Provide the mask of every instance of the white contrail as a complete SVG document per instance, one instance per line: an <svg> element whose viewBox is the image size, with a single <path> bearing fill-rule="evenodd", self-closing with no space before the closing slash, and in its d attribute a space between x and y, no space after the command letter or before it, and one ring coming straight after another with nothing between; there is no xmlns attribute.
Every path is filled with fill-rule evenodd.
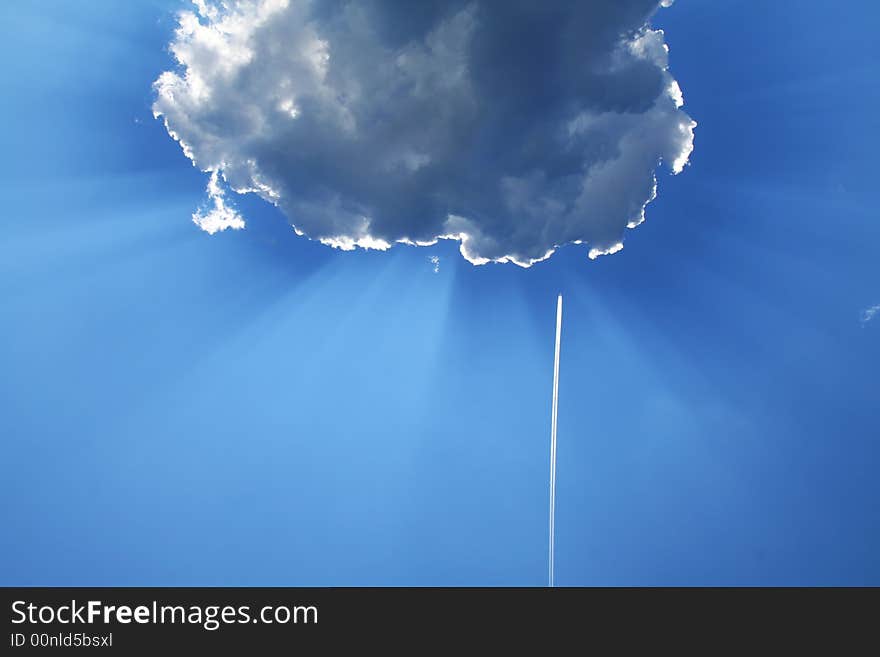
<svg viewBox="0 0 880 657"><path fill-rule="evenodd" d="M556 486L556 454L557 432L558 388L560 355L562 311L562 295L560 294L557 301L556 331L555 344L554 369L552 402L551 421L550 475L550 502L549 525L549 586L554 587L555 533L555 508Z"/></svg>

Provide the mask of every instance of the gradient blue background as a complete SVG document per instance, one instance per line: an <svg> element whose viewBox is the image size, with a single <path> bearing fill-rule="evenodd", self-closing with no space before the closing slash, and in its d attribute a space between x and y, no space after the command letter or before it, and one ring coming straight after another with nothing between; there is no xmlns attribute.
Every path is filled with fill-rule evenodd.
<svg viewBox="0 0 880 657"><path fill-rule="evenodd" d="M206 181L150 114L152 80L172 63L166 50L179 2L58 2L3 3L0 54L4 63L0 262L0 583L8 585L542 585L546 582L549 420L555 295L565 294L559 429L557 578L559 585L656 584L880 584L880 318L862 324L862 310L880 302L880 226L876 202L880 91L876 2L854 2L839 10L818 2L680 2L659 14L689 113L699 122L692 164L676 179L664 172L646 224L628 234L624 252L589 263L583 248L569 247L529 270L509 266L472 267L449 242L425 250L400 246L387 253L341 253L294 236L275 209L254 198L236 198L249 229L209 236L190 223ZM440 255L440 273L434 274L428 255Z"/></svg>

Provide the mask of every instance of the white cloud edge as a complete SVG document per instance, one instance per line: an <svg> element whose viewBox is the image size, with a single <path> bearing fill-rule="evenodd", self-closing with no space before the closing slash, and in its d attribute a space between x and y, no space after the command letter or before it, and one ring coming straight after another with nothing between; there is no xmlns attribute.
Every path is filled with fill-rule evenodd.
<svg viewBox="0 0 880 657"><path fill-rule="evenodd" d="M244 229L246 224L241 215L231 206L226 203L225 192L220 183L220 174L215 169L211 174L206 187L206 191L210 206L201 208L192 214L192 221L202 230L211 235L228 229L239 230Z"/></svg>

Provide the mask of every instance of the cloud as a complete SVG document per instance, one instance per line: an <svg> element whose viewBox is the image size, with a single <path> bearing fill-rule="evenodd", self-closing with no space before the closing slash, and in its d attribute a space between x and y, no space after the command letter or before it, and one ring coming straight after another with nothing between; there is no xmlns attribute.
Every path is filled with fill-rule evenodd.
<svg viewBox="0 0 880 657"><path fill-rule="evenodd" d="M358 247L384 250L396 243L427 245L442 239L459 239L461 254L472 263L512 262L524 267L548 257L563 243L584 244L591 258L621 250L624 232L645 220L645 207L657 194L656 170L662 161L675 174L683 169L692 150L695 122L682 110L682 92L669 71L663 32L649 27L652 15L666 0L547 1L540 3L434 0L407 3L388 0L196 0L195 11L182 11L170 49L178 65L155 80L154 111L196 166L212 174L209 193L215 209L195 222L210 232L244 224L210 188L219 172L234 192L257 194L280 208L299 234L346 251Z"/></svg>
<svg viewBox="0 0 880 657"><path fill-rule="evenodd" d="M209 207L198 209L192 216L193 222L207 233L211 234L231 228L236 230L245 228L245 221L234 209L226 204L224 191L221 186L217 170L214 170L209 179L206 189L209 201Z"/></svg>
<svg viewBox="0 0 880 657"><path fill-rule="evenodd" d="M880 312L880 304L876 304L867 308L863 311L861 319L861 323L863 327L873 320Z"/></svg>
<svg viewBox="0 0 880 657"><path fill-rule="evenodd" d="M435 274L440 272L440 257L436 255L431 255L428 259L432 266L432 269Z"/></svg>

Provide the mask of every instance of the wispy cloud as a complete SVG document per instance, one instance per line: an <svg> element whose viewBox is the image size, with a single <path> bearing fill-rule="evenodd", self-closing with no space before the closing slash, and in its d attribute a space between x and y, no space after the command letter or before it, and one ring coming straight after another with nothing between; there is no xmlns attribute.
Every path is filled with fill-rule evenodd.
<svg viewBox="0 0 880 657"><path fill-rule="evenodd" d="M440 256L433 255L428 258L428 261L432 264L434 273L439 273L440 269Z"/></svg>
<svg viewBox="0 0 880 657"><path fill-rule="evenodd" d="M210 207L197 210L192 216L193 222L203 230L211 234L231 228L236 230L245 228L245 222L235 209L227 204L225 200L225 193L220 184L218 172L213 171L206 187Z"/></svg>
<svg viewBox="0 0 880 657"><path fill-rule="evenodd" d="M861 319L861 323L863 327L873 320L880 312L880 304L876 304L865 309L862 314Z"/></svg>

